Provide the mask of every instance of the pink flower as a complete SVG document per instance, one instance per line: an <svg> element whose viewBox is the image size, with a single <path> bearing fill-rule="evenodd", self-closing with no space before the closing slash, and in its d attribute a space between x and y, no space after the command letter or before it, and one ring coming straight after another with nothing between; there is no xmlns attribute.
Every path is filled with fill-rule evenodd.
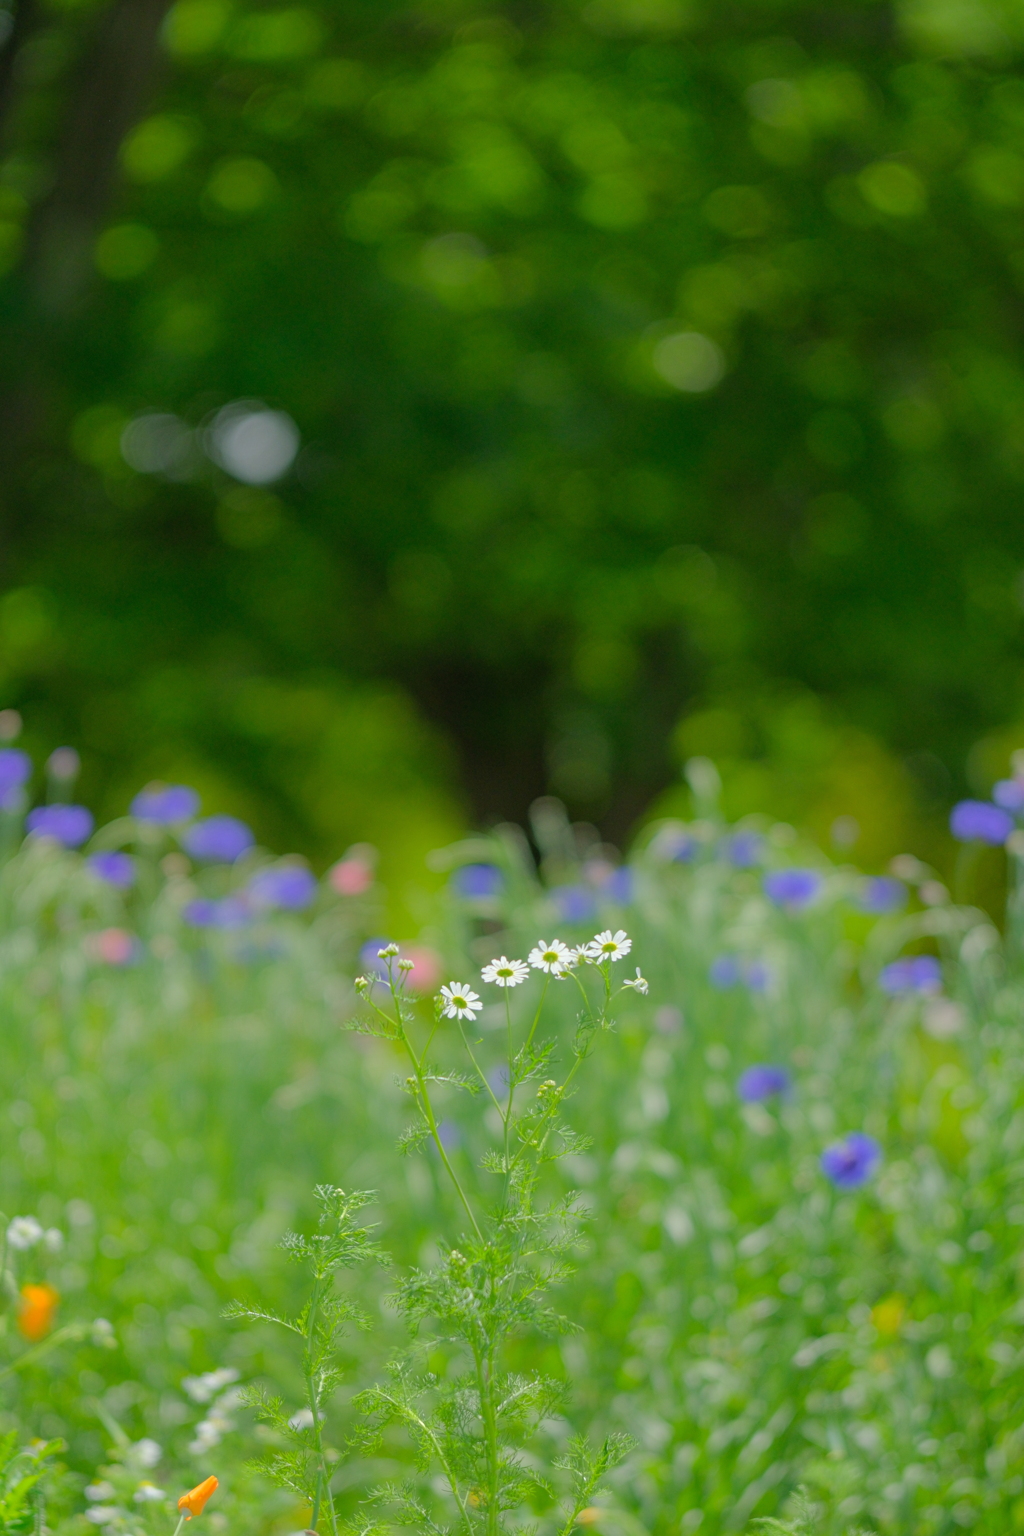
<svg viewBox="0 0 1024 1536"><path fill-rule="evenodd" d="M95 956L106 964L116 966L128 965L136 955L136 940L132 934L122 928L110 928L100 932L93 937L92 945Z"/></svg>
<svg viewBox="0 0 1024 1536"><path fill-rule="evenodd" d="M334 890L345 896L356 896L362 894L373 883L374 875L373 866L365 858L347 856L332 866L328 874L329 881Z"/></svg>
<svg viewBox="0 0 1024 1536"><path fill-rule="evenodd" d="M411 945L402 945L402 955L413 961L413 969L408 973L407 986L410 990L422 993L432 992L436 989L442 972L440 956L433 950L425 946Z"/></svg>

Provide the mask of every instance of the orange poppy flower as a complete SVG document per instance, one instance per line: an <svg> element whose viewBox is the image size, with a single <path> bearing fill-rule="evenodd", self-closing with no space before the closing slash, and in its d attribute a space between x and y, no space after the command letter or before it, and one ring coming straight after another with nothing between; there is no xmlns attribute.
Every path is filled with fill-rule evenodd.
<svg viewBox="0 0 1024 1536"><path fill-rule="evenodd" d="M201 1514L207 1502L218 1487L218 1479L214 1476L210 1476L178 1499L178 1509L187 1512L187 1518Z"/></svg>
<svg viewBox="0 0 1024 1536"><path fill-rule="evenodd" d="M22 1306L18 1319L18 1327L23 1336L31 1342L38 1342L47 1336L52 1330L55 1313L60 1300L59 1291L47 1284L26 1284L21 1288Z"/></svg>

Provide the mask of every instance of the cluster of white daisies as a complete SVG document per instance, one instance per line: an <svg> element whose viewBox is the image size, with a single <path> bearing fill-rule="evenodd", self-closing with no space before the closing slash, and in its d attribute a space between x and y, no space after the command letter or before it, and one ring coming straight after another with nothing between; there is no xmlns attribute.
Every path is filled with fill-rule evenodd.
<svg viewBox="0 0 1024 1536"><path fill-rule="evenodd" d="M614 933L607 929L588 942L573 948L558 939L539 941L529 954L528 961L501 956L484 967L481 973L483 981L507 988L518 986L526 980L532 967L556 979L564 979L579 964L596 965L619 961L629 954L633 943L622 929ZM470 987L453 981L441 987L442 1013L448 1018L473 1019L483 1008L482 1000ZM624 986L646 995L649 986L637 968L635 977L624 982Z"/></svg>

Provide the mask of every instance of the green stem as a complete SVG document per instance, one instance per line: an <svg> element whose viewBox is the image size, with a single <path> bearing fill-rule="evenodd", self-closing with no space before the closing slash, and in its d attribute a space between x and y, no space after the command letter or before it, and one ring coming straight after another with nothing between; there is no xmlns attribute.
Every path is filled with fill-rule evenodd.
<svg viewBox="0 0 1024 1536"><path fill-rule="evenodd" d="M438 1130L420 1060L416 1056L399 1013L398 1026L401 1040L412 1066L418 1090L417 1101L443 1165L456 1191L470 1221L477 1239L482 1242L483 1236L472 1209L459 1180L449 1160Z"/></svg>
<svg viewBox="0 0 1024 1536"><path fill-rule="evenodd" d="M493 1397L493 1361L490 1352L486 1358L475 1351L475 1358L481 1414L485 1438L487 1465L487 1536L499 1536L499 1505L500 1475L496 1414Z"/></svg>
<svg viewBox="0 0 1024 1536"><path fill-rule="evenodd" d="M307 1368L305 1375L308 1402L311 1413L317 1469L311 1525L311 1529L317 1530L321 1506L326 1492L332 1532L337 1536L337 1519L323 1449L319 1391L316 1384L313 1366L314 1356L316 1323L322 1288L322 1276L316 1276L307 1322L306 1335L306 1354Z"/></svg>
<svg viewBox="0 0 1024 1536"><path fill-rule="evenodd" d="M189 1516L187 1510L181 1514L177 1525L173 1534L173 1536L179 1536Z"/></svg>
<svg viewBox="0 0 1024 1536"><path fill-rule="evenodd" d="M61 1343L71 1340L81 1340L87 1331L87 1326L79 1322L70 1324L52 1334L46 1339L26 1351L13 1362L0 1371L0 1380L35 1362Z"/></svg>
<svg viewBox="0 0 1024 1536"><path fill-rule="evenodd" d="M503 1158L505 1177L505 1186L503 1200L503 1208L507 1205L510 1181L510 1127L513 1108L514 1086L514 1074L513 1041L510 1008L509 989L505 987L505 994L508 1070L508 1094L507 1103L503 1116Z"/></svg>

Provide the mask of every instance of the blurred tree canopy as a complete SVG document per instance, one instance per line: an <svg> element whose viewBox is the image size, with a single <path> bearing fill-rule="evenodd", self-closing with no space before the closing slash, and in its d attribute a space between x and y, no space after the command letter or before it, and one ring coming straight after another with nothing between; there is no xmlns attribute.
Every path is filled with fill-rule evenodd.
<svg viewBox="0 0 1024 1536"><path fill-rule="evenodd" d="M1024 554L1024 79L1024 11L1017 0L319 0L10 0L0 19L0 263L3 550L0 673L34 740L82 744L90 794L116 811L140 776L184 773L251 812L264 832L315 852L360 835L428 842L467 816L516 815L545 790L620 838L695 751L723 761L739 805L882 818L870 855L892 850L920 807L948 799L969 761L982 788L1024 714L1021 637ZM250 400L297 423L302 448L278 480L223 452L224 406Z"/></svg>

